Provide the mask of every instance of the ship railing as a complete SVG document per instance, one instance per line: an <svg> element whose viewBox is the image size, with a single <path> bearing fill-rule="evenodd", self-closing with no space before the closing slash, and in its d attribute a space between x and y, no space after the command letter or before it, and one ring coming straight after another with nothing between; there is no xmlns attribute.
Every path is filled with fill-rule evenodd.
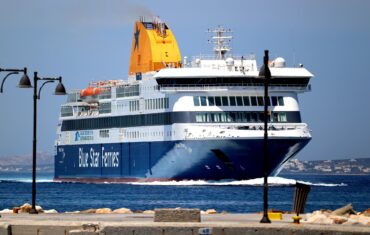
<svg viewBox="0 0 370 235"><path fill-rule="evenodd" d="M99 115L99 111L97 110L86 110L82 111L79 111L77 114L77 116L81 117L90 116L97 116Z"/></svg>
<svg viewBox="0 0 370 235"><path fill-rule="evenodd" d="M238 84L234 83L236 84L206 85L193 84L179 85L163 85L163 84L159 86L159 90L166 92L166 91L171 92L179 92L198 91L221 90L244 90L253 88L254 89L264 89L264 83L248 83ZM311 84L271 84L269 87L270 90L280 91L289 90L299 91L303 92L307 91L311 91Z"/></svg>
<svg viewBox="0 0 370 235"><path fill-rule="evenodd" d="M236 132L228 132L232 130L234 131L237 130L250 131L255 133L264 131L264 127L263 123L247 123L249 124L237 125L232 125L228 126L222 125L198 125L191 127L185 128L185 139L210 138L224 138L237 135ZM301 131L304 135L308 135L310 131L308 128L307 124L303 123L296 123L298 124L291 123L287 124L273 123L269 123L268 128L270 136L278 135L284 131Z"/></svg>
<svg viewBox="0 0 370 235"><path fill-rule="evenodd" d="M241 60L243 56L243 60L255 60L256 58L257 57L253 54L243 55L238 55L232 54L234 55L229 54L231 55L227 55L226 58L231 58L235 60ZM225 60L221 58L218 58L214 55L204 54L206 55L202 55L192 56L191 58L193 62L197 60L197 59L204 60Z"/></svg>
<svg viewBox="0 0 370 235"><path fill-rule="evenodd" d="M268 123L268 130L273 130L278 131L282 130L283 131L288 130L307 129L307 124L305 123ZM262 123L244 123L246 124L226 125L217 125L216 127L222 129L246 130L264 130L264 124ZM214 127L216 126L214 125L207 125L209 126L204 125L204 127Z"/></svg>
<svg viewBox="0 0 370 235"><path fill-rule="evenodd" d="M194 126L195 129L199 131L203 128L207 129L208 128L214 128L226 130L264 130L264 124L262 123L244 123L246 124L226 125L198 125ZM295 130L308 130L308 127L306 123L268 123L268 130L278 131ZM190 129L192 128L187 128Z"/></svg>
<svg viewBox="0 0 370 235"><path fill-rule="evenodd" d="M307 124L303 123L293 124L295 123L269 123L268 126L268 130L275 131L297 130L300 129L302 130L307 129ZM233 129L244 130L264 130L264 126L263 123L259 124L260 123L256 124L257 123L254 124L240 125L233 127Z"/></svg>

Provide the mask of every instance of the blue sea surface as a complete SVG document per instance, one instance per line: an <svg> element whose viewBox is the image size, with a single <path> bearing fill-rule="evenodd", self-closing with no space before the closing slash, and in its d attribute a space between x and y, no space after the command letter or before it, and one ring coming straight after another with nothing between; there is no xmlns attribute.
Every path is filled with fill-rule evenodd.
<svg viewBox="0 0 370 235"><path fill-rule="evenodd" d="M263 196L262 179L239 181L224 181L218 182L200 181L160 182L125 184L112 184L58 183L52 182L52 175L38 175L37 182L37 204L46 209L55 209L60 212L81 210L107 207L113 209L124 207L134 210L144 210L169 207L198 208L204 210L212 208L220 212L225 211L233 213L243 213L258 212L263 210ZM286 175L282 176L269 178L269 208L287 211L292 211L295 183L297 181L312 185L308 196L305 211L309 212L320 209L329 209L333 210L349 203L353 204L355 210L362 211L370 207L370 175ZM0 210L15 207L31 201L31 175L19 174L0 174Z"/></svg>

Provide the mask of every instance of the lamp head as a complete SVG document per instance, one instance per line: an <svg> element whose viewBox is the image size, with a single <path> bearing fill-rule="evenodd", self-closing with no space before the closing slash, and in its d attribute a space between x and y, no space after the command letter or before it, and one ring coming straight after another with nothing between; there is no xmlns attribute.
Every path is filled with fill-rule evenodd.
<svg viewBox="0 0 370 235"><path fill-rule="evenodd" d="M67 94L64 86L61 81L61 77L59 81L59 82L55 89L55 93L53 94L58 95L65 95Z"/></svg>
<svg viewBox="0 0 370 235"><path fill-rule="evenodd" d="M259 71L259 75L257 75L261 78L268 78L266 77L270 78L271 76L271 72L268 66L269 55L269 51L267 50L265 50L264 53L265 53L264 58L264 62Z"/></svg>
<svg viewBox="0 0 370 235"><path fill-rule="evenodd" d="M28 73L24 73L18 85L19 88L32 88L31 82L27 74Z"/></svg>
<svg viewBox="0 0 370 235"><path fill-rule="evenodd" d="M271 75L271 72L268 66L267 64L267 67L264 63L260 68L258 77L263 78L269 77L270 79Z"/></svg>

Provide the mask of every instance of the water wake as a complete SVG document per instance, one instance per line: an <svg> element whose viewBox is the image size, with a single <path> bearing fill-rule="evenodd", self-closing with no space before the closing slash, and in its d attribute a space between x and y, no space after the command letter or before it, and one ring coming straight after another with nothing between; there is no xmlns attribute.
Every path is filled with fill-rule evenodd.
<svg viewBox="0 0 370 235"><path fill-rule="evenodd" d="M257 179L243 180L224 180L216 181L194 180L172 181L165 181L143 182L132 182L124 183L122 184L136 185L159 186L263 186L263 178L255 178ZM281 177L268 177L268 182L269 186L294 186L297 182L313 186L330 187L347 186L347 184L343 183L336 184L334 183L311 182L285 178ZM15 177L9 178L0 178L0 183L32 183L32 177L23 177L19 178ZM52 178L47 177L43 178L38 178L36 182L39 183L55 183ZM104 182L103 184L118 184L116 183Z"/></svg>
<svg viewBox="0 0 370 235"><path fill-rule="evenodd" d="M0 178L0 183L32 183L32 178ZM53 179L51 178L43 178L35 180L37 181L35 182L39 183L49 183L53 182Z"/></svg>
<svg viewBox="0 0 370 235"><path fill-rule="evenodd" d="M143 182L132 182L127 184L137 185L168 186L263 186L263 178L255 178L257 179L243 180L238 181L232 180L213 181L195 180L173 181L165 181ZM347 186L347 184L342 183L338 184L328 183L317 183L302 181L280 177L268 177L268 182L269 186L294 186L297 182L313 186L331 187L342 186Z"/></svg>

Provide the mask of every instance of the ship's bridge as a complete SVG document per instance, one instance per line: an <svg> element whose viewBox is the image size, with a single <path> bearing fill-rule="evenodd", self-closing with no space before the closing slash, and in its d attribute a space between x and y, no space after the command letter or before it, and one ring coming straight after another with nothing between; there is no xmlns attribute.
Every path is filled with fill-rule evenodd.
<svg viewBox="0 0 370 235"><path fill-rule="evenodd" d="M230 66L230 60L228 58L224 60L204 60L204 64L202 60L195 63L191 63L188 67L176 68L169 68L163 69L158 72L154 76L161 90L173 91L184 91L204 89L210 89L223 87L227 87L235 89L237 87L244 89L247 87L256 88L263 88L263 80L257 77L259 72L257 68L256 60L234 60L237 62ZM309 81L314 75L302 66L296 67L290 67L276 66L273 60L269 65L272 77L269 84L272 90L293 90L300 92L309 91L310 89Z"/></svg>

